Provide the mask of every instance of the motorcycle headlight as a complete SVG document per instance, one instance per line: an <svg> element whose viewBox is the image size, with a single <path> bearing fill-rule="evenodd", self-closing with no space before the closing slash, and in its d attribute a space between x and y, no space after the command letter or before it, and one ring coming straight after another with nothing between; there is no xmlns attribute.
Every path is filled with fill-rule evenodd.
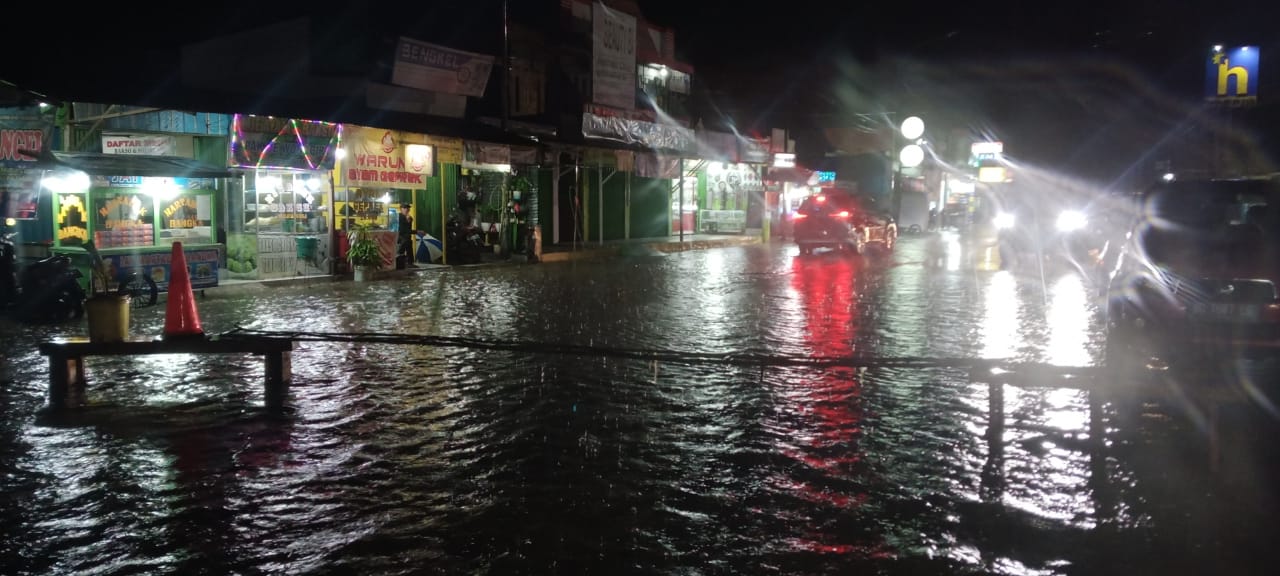
<svg viewBox="0 0 1280 576"><path fill-rule="evenodd" d="M1071 232L1086 228L1088 221L1084 213L1073 210L1067 210L1060 213L1055 225L1060 232Z"/></svg>
<svg viewBox="0 0 1280 576"><path fill-rule="evenodd" d="M1015 223L1015 219L1013 214L1003 212L999 212L993 219L993 223L997 229L1008 229L1013 227Z"/></svg>

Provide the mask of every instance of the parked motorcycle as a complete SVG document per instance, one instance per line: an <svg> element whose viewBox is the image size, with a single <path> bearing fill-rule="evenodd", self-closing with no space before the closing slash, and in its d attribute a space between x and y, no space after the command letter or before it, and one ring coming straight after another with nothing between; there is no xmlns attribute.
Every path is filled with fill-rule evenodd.
<svg viewBox="0 0 1280 576"><path fill-rule="evenodd" d="M465 223L456 213L448 222L446 228L446 257L449 264L472 264L480 262L484 246L482 230L468 221Z"/></svg>
<svg viewBox="0 0 1280 576"><path fill-rule="evenodd" d="M83 317L86 294L79 281L83 276L79 269L74 268L69 257L62 255L54 255L31 264L22 269L18 277L18 293L13 302L14 318L27 323L58 323Z"/></svg>
<svg viewBox="0 0 1280 576"><path fill-rule="evenodd" d="M17 232L6 231L0 234L0 309L6 308L14 303L18 295L17 272L17 251L13 240Z"/></svg>

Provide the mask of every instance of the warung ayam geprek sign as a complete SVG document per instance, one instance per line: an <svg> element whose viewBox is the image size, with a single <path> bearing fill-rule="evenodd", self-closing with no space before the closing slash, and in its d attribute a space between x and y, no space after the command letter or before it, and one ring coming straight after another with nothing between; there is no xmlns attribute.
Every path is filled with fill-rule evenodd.
<svg viewBox="0 0 1280 576"><path fill-rule="evenodd" d="M375 128L349 127L346 136L347 155L341 164L340 185L348 187L411 189L425 188L426 178L432 176L434 164L433 148L427 145L404 142L400 132Z"/></svg>

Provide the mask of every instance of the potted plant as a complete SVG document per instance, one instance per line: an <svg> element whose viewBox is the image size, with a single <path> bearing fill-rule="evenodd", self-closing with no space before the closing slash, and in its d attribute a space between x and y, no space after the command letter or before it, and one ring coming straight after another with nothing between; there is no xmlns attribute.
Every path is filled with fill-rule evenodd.
<svg viewBox="0 0 1280 576"><path fill-rule="evenodd" d="M113 279L110 266L106 264L93 242L89 241L84 246L90 257L90 296L84 304L88 323L90 340L94 342L119 342L128 339L130 317L129 313L131 296L111 291Z"/></svg>
<svg viewBox="0 0 1280 576"><path fill-rule="evenodd" d="M367 225L358 225L349 232L349 247L347 258L353 268L355 281L362 282L372 279L374 273L381 263L382 257L378 243L373 236L371 227Z"/></svg>

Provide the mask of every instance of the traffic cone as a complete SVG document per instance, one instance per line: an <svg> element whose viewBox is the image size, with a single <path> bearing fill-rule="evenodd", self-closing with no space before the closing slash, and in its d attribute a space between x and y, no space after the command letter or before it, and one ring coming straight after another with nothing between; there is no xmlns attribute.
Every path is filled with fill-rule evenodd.
<svg viewBox="0 0 1280 576"><path fill-rule="evenodd" d="M164 339L201 338L205 335L202 330L181 242L173 242L170 266L171 274L168 293L164 331Z"/></svg>

